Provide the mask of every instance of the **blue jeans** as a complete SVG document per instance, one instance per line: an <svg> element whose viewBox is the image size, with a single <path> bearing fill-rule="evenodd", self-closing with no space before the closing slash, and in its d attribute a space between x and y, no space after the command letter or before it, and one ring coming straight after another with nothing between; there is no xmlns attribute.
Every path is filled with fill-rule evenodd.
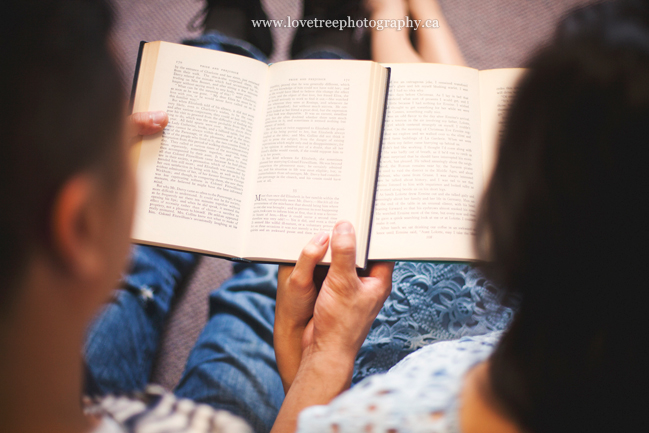
<svg viewBox="0 0 649 433"><path fill-rule="evenodd" d="M268 58L257 48L248 42L233 38L215 31L211 31L202 35L195 39L182 42L184 44L233 53L243 55L249 57L268 63ZM297 55L296 59L353 59L348 53L335 47L327 47L316 49L308 49Z"/></svg>
<svg viewBox="0 0 649 433"><path fill-rule="evenodd" d="M273 328L278 266L256 264L235 264L235 276L209 295L209 319L190 354L182 377L174 392L178 396L209 404L218 409L225 409L247 420L257 432L267 432L271 428L284 397L283 387L277 369L273 346ZM90 395L121 394L143 390L148 383L165 320L177 288L183 284L197 262L199 256L158 248L137 246L133 248L131 268L114 297L101 312L89 330L85 349L86 371L86 393Z"/></svg>

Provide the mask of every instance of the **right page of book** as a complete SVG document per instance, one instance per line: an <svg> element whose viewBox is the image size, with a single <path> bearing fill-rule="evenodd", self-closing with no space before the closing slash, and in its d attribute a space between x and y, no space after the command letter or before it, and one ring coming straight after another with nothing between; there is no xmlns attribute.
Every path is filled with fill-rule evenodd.
<svg viewBox="0 0 649 433"><path fill-rule="evenodd" d="M496 69L480 71L481 136L482 138L484 186L486 188L494 168L497 154L497 145L502 132L508 107L516 93L519 79L526 70L522 68L509 68L505 69Z"/></svg>
<svg viewBox="0 0 649 433"><path fill-rule="evenodd" d="M475 211L483 185L483 173L480 123L479 72L473 68L436 64L388 64L392 71L369 255L370 260L475 260L473 248Z"/></svg>

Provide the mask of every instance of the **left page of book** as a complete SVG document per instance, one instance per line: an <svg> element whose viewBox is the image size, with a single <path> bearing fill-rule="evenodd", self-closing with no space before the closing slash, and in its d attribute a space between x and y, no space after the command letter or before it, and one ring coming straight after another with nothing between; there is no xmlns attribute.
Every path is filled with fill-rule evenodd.
<svg viewBox="0 0 649 433"><path fill-rule="evenodd" d="M265 63L241 56L205 49L163 42L146 43L143 51L133 112L164 110L169 114L169 124L162 133L144 138L134 149L137 171L138 194L133 237L134 242L231 257L242 257L243 220L245 197L250 187L250 157L253 145L261 137L263 107L268 67Z"/></svg>

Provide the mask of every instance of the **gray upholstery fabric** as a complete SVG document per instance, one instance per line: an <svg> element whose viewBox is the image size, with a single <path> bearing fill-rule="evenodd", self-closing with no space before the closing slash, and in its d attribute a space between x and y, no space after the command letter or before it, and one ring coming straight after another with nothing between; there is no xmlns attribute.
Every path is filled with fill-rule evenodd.
<svg viewBox="0 0 649 433"><path fill-rule="evenodd" d="M550 35L558 18L567 10L586 1L582 0L441 0L442 7L464 53L469 66L481 69L522 66L530 53ZM118 20L113 40L114 49L122 68L125 89L130 90L139 41L164 40L174 42L201 33L195 27L199 20L203 2L199 0L112 0L116 11ZM187 288L178 299L165 331L165 336L153 375L152 380L171 390L181 375L187 356L207 317L207 298L209 291L219 286L231 273L230 262L212 258L203 258ZM303 7L298 0L262 0L268 14L275 19L298 18ZM287 59L294 29L273 28L275 47L271 62Z"/></svg>

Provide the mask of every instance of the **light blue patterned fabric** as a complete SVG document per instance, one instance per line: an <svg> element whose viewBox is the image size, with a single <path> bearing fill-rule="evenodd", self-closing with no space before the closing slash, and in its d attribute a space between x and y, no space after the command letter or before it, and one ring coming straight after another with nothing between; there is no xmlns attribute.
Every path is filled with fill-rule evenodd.
<svg viewBox="0 0 649 433"><path fill-rule="evenodd" d="M313 406L302 411L298 420L298 433L334 432L341 433L361 432L384 433L460 433L459 400L464 376L472 367L488 358L502 333L493 332L482 336L464 337L458 340L434 343L408 356L386 373L371 376L338 397L326 406Z"/></svg>
<svg viewBox="0 0 649 433"><path fill-rule="evenodd" d="M392 292L373 324L369 334L356 359L353 381L355 383L372 374L385 372L406 356L420 348L435 342L456 339L465 336L474 336L505 329L513 315L518 302L514 299L504 297L504 293L482 275L477 269L465 264L398 262L395 266Z"/></svg>

